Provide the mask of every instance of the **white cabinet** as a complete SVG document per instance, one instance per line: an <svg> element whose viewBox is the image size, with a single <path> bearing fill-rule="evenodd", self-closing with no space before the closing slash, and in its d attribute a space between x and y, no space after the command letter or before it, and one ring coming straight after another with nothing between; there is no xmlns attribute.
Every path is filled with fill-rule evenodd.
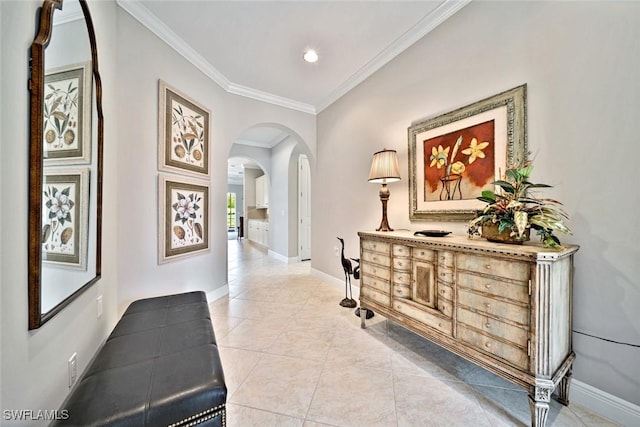
<svg viewBox="0 0 640 427"><path fill-rule="evenodd" d="M248 239L253 242L265 247L268 247L268 222L259 220L249 220Z"/></svg>
<svg viewBox="0 0 640 427"><path fill-rule="evenodd" d="M414 237L410 232L360 232L361 283L360 296L361 309L371 309L478 365L528 389L533 427L545 426L552 391L557 388L559 402L567 406L569 386L575 354L572 349L572 292L573 256L579 247L567 244L561 249L547 249L535 244L515 245L497 244L456 235L445 238ZM360 316L363 327L367 316Z"/></svg>
<svg viewBox="0 0 640 427"><path fill-rule="evenodd" d="M260 209L264 209L268 208L269 194L268 187L268 183L265 174L255 179L256 195L256 208Z"/></svg>

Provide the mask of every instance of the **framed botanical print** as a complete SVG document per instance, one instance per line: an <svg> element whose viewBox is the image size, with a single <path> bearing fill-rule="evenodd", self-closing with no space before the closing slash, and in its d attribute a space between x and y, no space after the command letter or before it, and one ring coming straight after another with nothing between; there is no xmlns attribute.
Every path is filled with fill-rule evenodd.
<svg viewBox="0 0 640 427"><path fill-rule="evenodd" d="M180 91L159 80L159 170L173 172L192 174L207 178L210 174L209 168L210 154L210 111Z"/></svg>
<svg viewBox="0 0 640 427"><path fill-rule="evenodd" d="M159 264L188 256L209 251L209 194L210 186L208 182L183 177L179 177L160 174L158 183L159 193Z"/></svg>
<svg viewBox="0 0 640 427"><path fill-rule="evenodd" d="M91 159L91 135L92 73L91 62L84 62L46 71L44 82L43 129L43 156L45 165L63 165L89 163Z"/></svg>
<svg viewBox="0 0 640 427"><path fill-rule="evenodd" d="M475 212L485 204L476 199L486 189L494 190L494 183L509 165L526 160L527 150L526 119L526 85L522 85L470 105L415 124L408 128L409 156L409 199L411 220L466 220L472 218Z"/></svg>
<svg viewBox="0 0 640 427"><path fill-rule="evenodd" d="M43 201L42 234L41 238L43 262L67 268L86 270L87 250L87 222L89 198L89 168L45 168L43 179Z"/></svg>

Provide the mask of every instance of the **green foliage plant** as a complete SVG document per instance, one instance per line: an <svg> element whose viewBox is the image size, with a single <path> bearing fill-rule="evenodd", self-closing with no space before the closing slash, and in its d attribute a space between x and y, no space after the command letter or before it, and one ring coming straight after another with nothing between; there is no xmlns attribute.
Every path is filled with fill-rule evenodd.
<svg viewBox="0 0 640 427"><path fill-rule="evenodd" d="M571 230L564 224L564 220L568 220L568 216L561 208L561 203L552 199L534 197L531 190L552 187L546 184L536 184L529 181L533 167L529 161L520 165L510 166L502 179L492 182L498 187L498 191L484 190L477 199L487 204L468 225L468 232L470 236L479 235L482 225L490 222L498 225L499 233L508 230L511 236L521 239L528 228L535 230L543 245L550 248L560 247L560 241L554 232L571 234Z"/></svg>

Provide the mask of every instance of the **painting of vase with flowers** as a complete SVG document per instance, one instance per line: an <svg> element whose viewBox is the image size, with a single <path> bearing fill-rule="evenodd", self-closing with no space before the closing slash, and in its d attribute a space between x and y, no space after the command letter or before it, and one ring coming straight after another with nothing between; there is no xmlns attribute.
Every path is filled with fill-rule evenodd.
<svg viewBox="0 0 640 427"><path fill-rule="evenodd" d="M425 201L446 200L467 200L474 199L480 195L483 189L489 188L494 179L495 159L494 153L495 147L494 135L495 125L494 119L486 122L438 136L423 141L424 153L425 187L424 191Z"/></svg>

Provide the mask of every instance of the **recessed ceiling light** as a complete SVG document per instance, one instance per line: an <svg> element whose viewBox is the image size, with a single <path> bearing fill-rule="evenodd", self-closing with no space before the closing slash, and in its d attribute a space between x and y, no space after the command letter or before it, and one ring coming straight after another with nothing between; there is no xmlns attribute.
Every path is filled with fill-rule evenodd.
<svg viewBox="0 0 640 427"><path fill-rule="evenodd" d="M304 53L303 58L306 62L310 63L314 63L318 61L318 55L316 51L312 49L307 49Z"/></svg>

